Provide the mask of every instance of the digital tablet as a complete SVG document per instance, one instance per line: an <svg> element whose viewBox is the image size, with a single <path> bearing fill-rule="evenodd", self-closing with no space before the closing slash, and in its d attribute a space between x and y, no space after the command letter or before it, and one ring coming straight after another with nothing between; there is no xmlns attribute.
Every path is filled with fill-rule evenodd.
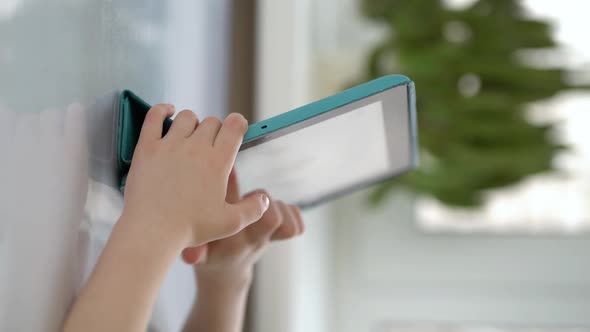
<svg viewBox="0 0 590 332"><path fill-rule="evenodd" d="M249 126L236 160L236 167L242 191L246 192L261 188L265 189L275 198L304 208L403 173L417 166L417 148L414 83L403 75L389 75L360 85L337 94ZM117 105L118 118L117 161L120 189L124 193L126 178L144 119L151 106L131 91L123 90ZM163 136L169 130L173 119L166 119L163 125Z"/></svg>
<svg viewBox="0 0 590 332"><path fill-rule="evenodd" d="M417 166L417 137L414 83L403 75L390 75L365 83L329 97L251 125L246 135L235 164L242 191L246 192L260 188L266 189L273 198L304 207L308 207L349 192L401 174Z"/></svg>

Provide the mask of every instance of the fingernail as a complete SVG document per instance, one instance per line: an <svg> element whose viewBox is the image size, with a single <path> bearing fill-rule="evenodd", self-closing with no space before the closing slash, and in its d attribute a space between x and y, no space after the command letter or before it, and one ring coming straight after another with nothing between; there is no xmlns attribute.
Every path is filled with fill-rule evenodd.
<svg viewBox="0 0 590 332"><path fill-rule="evenodd" d="M263 208L266 210L269 206L270 202L268 196L264 194L261 195L263 203Z"/></svg>

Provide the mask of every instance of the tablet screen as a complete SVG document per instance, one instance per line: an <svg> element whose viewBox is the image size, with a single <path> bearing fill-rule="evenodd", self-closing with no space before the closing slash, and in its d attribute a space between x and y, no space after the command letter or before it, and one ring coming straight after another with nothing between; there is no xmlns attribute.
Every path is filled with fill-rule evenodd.
<svg viewBox="0 0 590 332"><path fill-rule="evenodd" d="M239 152L236 162L236 168L242 190L246 192L259 188L265 188L272 197L293 204L305 205L373 180L385 177L398 171L409 163L408 147L404 149L392 148L391 139L396 140L393 145L399 146L409 146L407 108L407 94L405 86L391 90L400 90L382 93L315 117L275 135L260 143L245 147ZM396 125L389 122L397 118L386 113L398 113Z"/></svg>

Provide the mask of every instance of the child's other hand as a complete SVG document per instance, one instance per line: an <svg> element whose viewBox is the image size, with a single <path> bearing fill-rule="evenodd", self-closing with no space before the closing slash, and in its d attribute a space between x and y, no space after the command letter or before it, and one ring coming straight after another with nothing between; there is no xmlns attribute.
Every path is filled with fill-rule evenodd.
<svg viewBox="0 0 590 332"><path fill-rule="evenodd" d="M183 239L182 247L194 246L233 235L252 223L260 219L269 206L269 198L261 192L230 203L226 203L226 190L228 183L228 178L247 127L247 122L244 117L238 114L230 114L223 123L217 119L210 116L200 123L193 112L186 110L178 114L166 136L162 137L163 120L174 114L173 105L160 104L153 107L147 114L135 152L126 187L123 218L138 222L149 231L156 231L163 239L179 237Z"/></svg>
<svg viewBox="0 0 590 332"><path fill-rule="evenodd" d="M290 239L303 233L304 225L300 211L296 206L289 205L279 201L271 199L270 207L258 222L249 226L233 236L208 243L197 247L187 248L182 252L182 259L189 264L196 264L196 272L200 283L207 282L239 283L248 282L251 278L252 268L272 240L279 240ZM233 170L230 175L227 190L227 200L230 203L241 200L236 174ZM264 191L255 191L244 196L246 197L258 196Z"/></svg>

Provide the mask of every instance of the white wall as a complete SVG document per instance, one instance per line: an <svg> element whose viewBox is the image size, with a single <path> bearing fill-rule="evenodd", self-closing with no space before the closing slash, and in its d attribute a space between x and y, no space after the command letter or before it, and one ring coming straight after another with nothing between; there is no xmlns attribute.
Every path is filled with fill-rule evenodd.
<svg viewBox="0 0 590 332"><path fill-rule="evenodd" d="M337 331L372 331L381 323L402 324L422 324L472 326L520 326L532 328L569 327L590 327L590 239L589 235L569 236L451 235L426 234L417 228L411 197L397 194L380 209L367 208L366 197L361 193L337 203L334 216L337 220L334 273L337 278L335 293Z"/></svg>

